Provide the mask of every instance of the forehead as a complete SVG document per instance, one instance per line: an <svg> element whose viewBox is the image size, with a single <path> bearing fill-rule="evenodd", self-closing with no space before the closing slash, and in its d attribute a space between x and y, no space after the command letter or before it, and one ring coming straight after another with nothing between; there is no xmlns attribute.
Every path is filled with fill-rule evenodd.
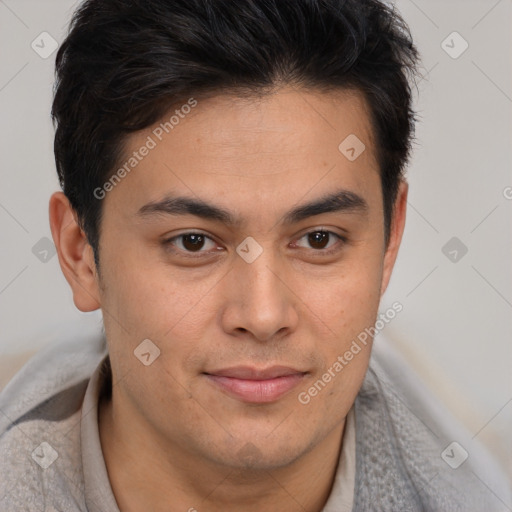
<svg viewBox="0 0 512 512"><path fill-rule="evenodd" d="M118 166L134 163L128 174L110 195L130 199L138 209L146 202L162 200L169 192L193 195L206 199L221 199L236 202L237 195L241 202L251 199L277 206L280 199L293 198L297 201L310 192L317 195L336 185L363 194L380 182L368 109L363 96L355 91L322 92L286 87L261 97L242 97L225 94L202 99L198 97L173 106L163 118L150 127L131 135L126 141L123 159ZM145 146L152 149L142 151Z"/></svg>

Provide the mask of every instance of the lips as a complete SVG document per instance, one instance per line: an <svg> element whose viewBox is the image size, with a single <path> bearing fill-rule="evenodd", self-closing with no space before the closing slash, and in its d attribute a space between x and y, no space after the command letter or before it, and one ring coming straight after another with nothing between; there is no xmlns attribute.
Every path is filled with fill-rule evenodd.
<svg viewBox="0 0 512 512"><path fill-rule="evenodd" d="M210 372L204 374L213 385L230 396L242 401L249 403L270 403L276 401L297 386L302 380L307 373L290 367L280 366L275 366L263 369L259 369L246 366L239 366L230 368L217 370Z"/></svg>

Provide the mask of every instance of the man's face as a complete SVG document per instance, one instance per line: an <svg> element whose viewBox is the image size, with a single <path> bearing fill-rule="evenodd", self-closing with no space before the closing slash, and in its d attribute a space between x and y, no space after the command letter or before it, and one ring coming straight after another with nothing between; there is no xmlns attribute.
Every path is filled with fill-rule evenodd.
<svg viewBox="0 0 512 512"><path fill-rule="evenodd" d="M369 343L306 404L299 400L348 349L359 334L375 322L380 297L386 285L382 192L367 110L361 97L354 93L317 93L287 88L261 99L241 99L224 95L200 101L167 133L158 124L127 139L126 161L152 138L156 144L104 198L101 226L99 298L103 312L114 378L114 403L132 417L134 428L145 428L157 442L215 463L233 467L275 468L285 466L313 448L341 425L354 400L366 372L370 351ZM343 191L359 196L368 206L310 211L296 216L286 215L299 207ZM231 215L231 220L189 213L170 202L178 197L205 202ZM337 148L341 142L352 133L367 147L353 162ZM151 344L136 348L146 339L160 349L160 355L146 366L133 352L151 352L141 358L147 362L153 359ZM154 204L169 198L167 206Z"/></svg>

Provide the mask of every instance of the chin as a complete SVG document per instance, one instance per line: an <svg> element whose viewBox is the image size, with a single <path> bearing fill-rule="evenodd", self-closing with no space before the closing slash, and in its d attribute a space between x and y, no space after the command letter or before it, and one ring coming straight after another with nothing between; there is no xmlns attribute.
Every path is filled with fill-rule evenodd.
<svg viewBox="0 0 512 512"><path fill-rule="evenodd" d="M218 451L214 454L210 452L209 456L216 462L235 470L240 470L267 471L276 470L290 465L308 451L309 447L308 443L302 443L298 440L291 440L287 432L283 431L283 436L279 438L274 437L270 440L267 435L262 435L258 438L254 436L241 436L237 439L231 438L229 443L224 446L224 450L218 443L216 446Z"/></svg>

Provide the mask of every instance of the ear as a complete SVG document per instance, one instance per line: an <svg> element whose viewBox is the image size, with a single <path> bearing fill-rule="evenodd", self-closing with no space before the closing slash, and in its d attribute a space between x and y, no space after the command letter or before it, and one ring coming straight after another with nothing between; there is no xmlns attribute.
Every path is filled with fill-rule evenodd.
<svg viewBox="0 0 512 512"><path fill-rule="evenodd" d="M63 192L56 192L50 197L49 210L50 225L53 239L55 244L61 269L72 290L74 303L79 310L85 312L97 310L100 306L98 280L92 247L88 243L85 234L78 225L76 215L68 199Z"/></svg>
<svg viewBox="0 0 512 512"><path fill-rule="evenodd" d="M403 180L401 180L393 209L393 213L391 221L390 234L388 245L384 256L383 271L381 287L381 298L387 288L397 256L405 226L408 189L408 183Z"/></svg>

